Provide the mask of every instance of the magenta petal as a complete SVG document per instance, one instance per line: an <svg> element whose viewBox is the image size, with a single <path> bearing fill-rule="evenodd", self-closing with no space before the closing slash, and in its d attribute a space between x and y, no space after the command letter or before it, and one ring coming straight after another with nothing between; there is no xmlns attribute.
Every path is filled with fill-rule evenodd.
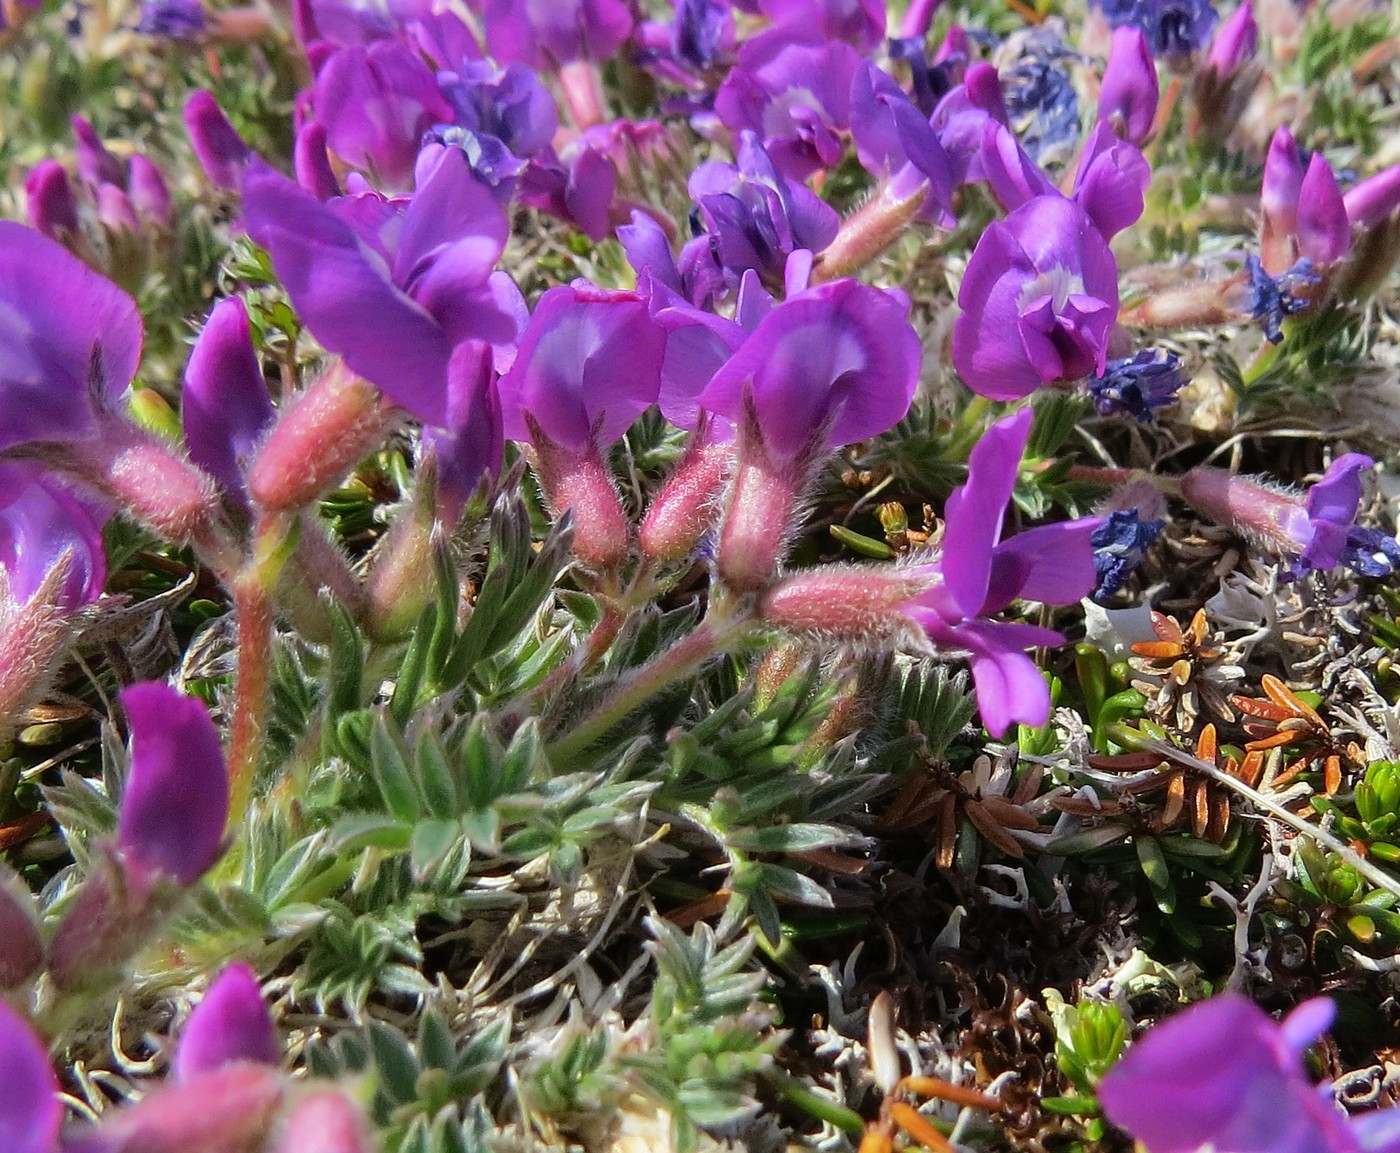
<svg viewBox="0 0 1400 1153"><path fill-rule="evenodd" d="M1319 267L1329 267L1348 252L1351 241L1351 228L1342 195L1331 167L1321 153L1314 153L1299 188L1297 212L1299 255L1312 260Z"/></svg>
<svg viewBox="0 0 1400 1153"><path fill-rule="evenodd" d="M1009 128L993 119L985 117L981 126L982 133L980 159L981 171L999 201L1008 212L1012 212L1038 197L1057 194L1055 187L1025 151Z"/></svg>
<svg viewBox="0 0 1400 1153"><path fill-rule="evenodd" d="M242 461L249 457L276 416L251 336L246 306L238 296L218 301L195 345L186 368L181 410L184 432L191 459L218 480L226 492L236 494L243 492Z"/></svg>
<svg viewBox="0 0 1400 1153"><path fill-rule="evenodd" d="M474 334L470 316L458 317L454 306L461 293L477 290L486 282L503 250L509 226L491 191L475 177L460 149L447 149L421 188L415 193L404 216L393 273L394 282L442 322L448 316L456 322L445 326L454 345Z"/></svg>
<svg viewBox="0 0 1400 1153"><path fill-rule="evenodd" d="M237 190L244 167L252 155L252 151L225 116L213 95L206 90L198 90L189 97L184 107L183 116L196 158L212 183L222 189Z"/></svg>
<svg viewBox="0 0 1400 1153"><path fill-rule="evenodd" d="M1334 460L1321 479L1309 489L1306 500L1306 507L1310 519L1327 521L1342 527L1349 527L1354 522L1362 494L1361 473L1375 466L1375 460L1363 454L1348 453Z"/></svg>
<svg viewBox="0 0 1400 1153"><path fill-rule="evenodd" d="M36 464L0 461L0 565L8 574L11 595L21 603L30 599L49 577L55 565L66 555L68 566L66 581L56 591L56 601L70 611L99 599L107 571L101 528L110 513L93 502L82 499L59 482L45 475Z"/></svg>
<svg viewBox="0 0 1400 1153"><path fill-rule="evenodd" d="M39 162L29 173L25 180L26 218L31 227L49 237L57 239L59 231L77 235L80 223L77 206L67 172L58 161L46 159Z"/></svg>
<svg viewBox="0 0 1400 1153"><path fill-rule="evenodd" d="M328 207L261 163L254 161L244 182L245 225L255 240L270 251L276 271L301 316L317 339L328 349L341 355L349 367L427 423L442 425L446 410L446 371L452 348L447 336L431 315L392 284L380 259L360 242L355 232Z"/></svg>
<svg viewBox="0 0 1400 1153"><path fill-rule="evenodd" d="M435 123L451 122L454 110L439 89L433 74L409 45L398 40L383 40L367 46L345 47L330 57L318 74L313 97L317 120L326 126L330 148L351 165L374 173L384 190L405 190L412 185L414 165L423 133Z"/></svg>
<svg viewBox="0 0 1400 1153"><path fill-rule="evenodd" d="M9 1153L54 1153L63 1116L58 1084L50 1066L46 1050L27 1022L0 999L0 1083L4 1088L0 1095L0 1148Z"/></svg>
<svg viewBox="0 0 1400 1153"><path fill-rule="evenodd" d="M1138 1041L1100 1083L1098 1094L1107 1118L1139 1139L1153 1153L1194 1153L1205 1146L1240 1153L1325 1153L1352 1149L1341 1117L1317 1099L1294 1052L1282 1039L1280 1028L1256 1005L1238 994L1226 993L1195 1006L1159 1025Z"/></svg>
<svg viewBox="0 0 1400 1153"><path fill-rule="evenodd" d="M893 426L908 411L918 379L920 345L908 321L908 301L851 280L839 280L798 293L772 309L731 359L718 371L698 399L700 406L738 421L743 418L747 397L751 395L768 450L780 458L794 458L812 447L813 438L824 431L830 448L873 436Z"/></svg>
<svg viewBox="0 0 1400 1153"><path fill-rule="evenodd" d="M1337 1002L1327 997L1315 997L1294 1008L1279 1024L1279 1039L1295 1060L1301 1061L1305 1053L1331 1026L1337 1015Z"/></svg>
<svg viewBox="0 0 1400 1153"><path fill-rule="evenodd" d="M1098 118L1101 123L1116 120L1123 125L1127 142L1140 146L1152 130L1159 99L1159 85L1155 62L1145 35L1140 29L1130 24L1124 24L1114 30L1111 50L1101 85Z"/></svg>
<svg viewBox="0 0 1400 1153"><path fill-rule="evenodd" d="M1027 360L1019 338L1019 297L1022 287L1035 276L1034 266L1004 222L993 222L979 240L968 263L959 294L960 313L954 324L951 349L953 363L960 376L976 393L998 400L1011 400L1027 396L1042 383L1042 377Z"/></svg>
<svg viewBox="0 0 1400 1153"><path fill-rule="evenodd" d="M942 566L946 587L966 617L979 616L987 599L992 563L992 550L999 540L1005 511L1013 491L1033 416L1030 409L1024 409L990 426L970 454L967 482L951 494L946 506L946 526L943 549L948 562Z"/></svg>
<svg viewBox="0 0 1400 1153"><path fill-rule="evenodd" d="M175 1080L187 1082L197 1075L236 1061L246 1061L277 1067L281 1056L274 1025L264 1003L260 986L251 968L242 962L228 965L211 984L180 1033L174 1064Z"/></svg>
<svg viewBox="0 0 1400 1153"><path fill-rule="evenodd" d="M119 696L131 729L130 769L120 808L116 843L125 861L188 886L201 877L220 855L229 804L228 780L218 734L204 704L160 682L144 682L125 689Z"/></svg>
<svg viewBox="0 0 1400 1153"><path fill-rule="evenodd" d="M957 631L957 639L971 651L969 659L980 717L984 726L993 737L1002 738L1015 723L1038 727L1048 720L1051 707L1050 691L1042 673L1024 650L1034 646L1061 644L1064 638L1058 633L1032 626L992 621L965 622Z"/></svg>
<svg viewBox="0 0 1400 1153"><path fill-rule="evenodd" d="M980 612L987 614L997 612L1017 598L1054 605L1074 604L1091 592L1097 583L1091 536L1102 522L1097 518L1082 518L1074 521L1032 528L1000 543L993 552L988 594Z"/></svg>
<svg viewBox="0 0 1400 1153"><path fill-rule="evenodd" d="M582 453L595 441L604 446L611 444L657 399L666 336L649 314L647 301L637 293L608 291L582 284L550 288L541 298L521 340L514 365L502 379L500 387L506 437L521 441L530 440L527 413L555 444Z"/></svg>
<svg viewBox="0 0 1400 1153"><path fill-rule="evenodd" d="M0 390L0 450L33 441L75 441L91 435L95 428L91 390L92 375L97 372L100 392L114 400L127 390L140 358L143 334L141 320L131 297L52 240L20 224L0 220Z"/></svg>
<svg viewBox="0 0 1400 1153"><path fill-rule="evenodd" d="M1081 157L1075 183L1074 198L1104 237L1110 239L1118 232L1134 223L1142 214L1145 194L1151 179L1150 169L1143 155L1131 144L1116 138L1105 123L1100 122L1091 133Z"/></svg>
<svg viewBox="0 0 1400 1153"><path fill-rule="evenodd" d="M1388 217L1400 204L1400 165L1394 165L1363 181L1348 191L1343 198L1348 218L1353 225L1368 229L1372 228Z"/></svg>

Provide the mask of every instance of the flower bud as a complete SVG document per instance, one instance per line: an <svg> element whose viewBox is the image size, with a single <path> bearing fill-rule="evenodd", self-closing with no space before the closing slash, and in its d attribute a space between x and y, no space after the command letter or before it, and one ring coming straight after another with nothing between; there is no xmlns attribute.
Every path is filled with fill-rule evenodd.
<svg viewBox="0 0 1400 1153"><path fill-rule="evenodd" d="M1245 0L1219 29L1211 43L1204 66L1206 70L1213 71L1218 77L1230 77L1239 71L1241 67L1254 57L1258 43L1258 27L1254 17L1252 2Z"/></svg>
<svg viewBox="0 0 1400 1153"><path fill-rule="evenodd" d="M368 1135L364 1119L359 1109L338 1089L321 1089L313 1092L302 1098L287 1118L281 1133L273 1146L273 1153L373 1153L375 1145Z"/></svg>
<svg viewBox="0 0 1400 1153"><path fill-rule="evenodd" d="M1344 195L1343 200L1347 216L1352 225L1364 229L1371 229L1382 223L1400 207L1400 165L1395 165L1357 184Z"/></svg>
<svg viewBox="0 0 1400 1153"><path fill-rule="evenodd" d="M187 542L217 519L221 508L213 481L176 449L123 419L103 414L103 438L94 444L81 446L91 455L85 463L95 469L110 494L134 520L141 522L169 540Z"/></svg>
<svg viewBox="0 0 1400 1153"><path fill-rule="evenodd" d="M246 505L242 463L251 456L276 416L251 336L247 309L241 297L224 298L215 305L191 353L185 372L181 417L191 458L220 483L225 492Z"/></svg>
<svg viewBox="0 0 1400 1153"><path fill-rule="evenodd" d="M251 968L244 963L234 963L226 967L211 984L180 1033L174 1064L175 1079L184 1083L194 1082L199 1075L236 1062L250 1062L277 1068L281 1056L275 1029L263 1000L260 986Z"/></svg>
<svg viewBox="0 0 1400 1153"><path fill-rule="evenodd" d="M1299 188L1297 210L1298 250L1300 257L1312 260L1318 268L1325 269L1344 257L1350 246L1350 226L1342 195L1331 167L1321 153L1314 153Z"/></svg>
<svg viewBox="0 0 1400 1153"><path fill-rule="evenodd" d="M1140 148L1151 132L1155 121L1159 97L1159 86L1155 62L1145 36L1139 28L1124 24L1114 31L1111 51L1101 84L1098 119L1108 121L1117 135Z"/></svg>
<svg viewBox="0 0 1400 1153"><path fill-rule="evenodd" d="M378 446L393 423L394 407L367 381L351 372L342 362L336 361L292 403L269 433L247 475L247 489L254 502L269 511L292 511L311 504Z"/></svg>
<svg viewBox="0 0 1400 1153"><path fill-rule="evenodd" d="M1280 275L1292 266L1296 261L1295 241L1298 225L1299 198L1304 176L1304 167L1293 135L1286 126L1280 126L1271 141L1265 164L1261 192L1260 258L1263 269L1272 276Z"/></svg>
<svg viewBox="0 0 1400 1153"><path fill-rule="evenodd" d="M398 509L386 533L374 550L367 582L368 619L366 623L370 635L379 640L399 640L411 632L423 610L434 594L435 580L434 551L442 534L435 516L437 484L437 466L434 458L428 457L419 466L413 491L406 506Z"/></svg>
<svg viewBox="0 0 1400 1153"><path fill-rule="evenodd" d="M239 187L244 166L254 153L237 132L219 107L213 95L206 90L198 90L187 100L184 110L184 119L196 157L212 184L221 189L235 192Z"/></svg>
<svg viewBox="0 0 1400 1153"><path fill-rule="evenodd" d="M66 170L56 161L48 159L42 161L31 170L25 182L27 219L30 226L45 235L61 242L70 236L75 237L81 232L78 210Z"/></svg>

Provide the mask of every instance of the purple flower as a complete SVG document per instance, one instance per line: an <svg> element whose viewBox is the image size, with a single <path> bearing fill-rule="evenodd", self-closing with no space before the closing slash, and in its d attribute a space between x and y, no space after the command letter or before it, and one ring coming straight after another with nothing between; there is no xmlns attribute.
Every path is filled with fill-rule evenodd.
<svg viewBox="0 0 1400 1153"><path fill-rule="evenodd" d="M492 56L505 63L518 63L539 71L552 71L563 65L584 59L603 60L613 55L629 37L634 23L631 10L624 0L484 0L482 17L485 25L487 46Z"/></svg>
<svg viewBox="0 0 1400 1153"><path fill-rule="evenodd" d="M1284 125L1273 136L1266 160L1261 196L1260 256L1264 271L1276 277L1304 258L1320 268L1328 268L1349 251L1351 222L1332 168L1320 153L1315 153L1305 167L1292 134Z"/></svg>
<svg viewBox="0 0 1400 1153"><path fill-rule="evenodd" d="M656 284L660 284L696 306L700 306L726 291L724 271L719 262L717 238L705 232L685 244L678 262L665 231L655 219L643 212L634 209L631 215L631 224L617 226L616 234L631 265L640 278L644 273Z"/></svg>
<svg viewBox="0 0 1400 1153"><path fill-rule="evenodd" d="M876 178L888 178L889 193L902 201L926 188L928 194L920 214L949 227L954 222L948 207L953 192L953 167L930 123L890 76L866 62L858 69L851 87L851 126L860 162Z"/></svg>
<svg viewBox="0 0 1400 1153"><path fill-rule="evenodd" d="M558 113L553 98L530 69L514 64L500 70L485 62L467 62L454 71L438 73L438 83L455 110L454 125L478 136L494 138L514 156L523 160L538 154L549 146L558 126Z"/></svg>
<svg viewBox="0 0 1400 1153"><path fill-rule="evenodd" d="M654 319L667 332L658 403L668 422L693 432L702 431L708 444L730 440L735 430L732 420L701 409L697 397L775 306L772 298L762 287L754 271L745 272L738 291L733 321L690 305L665 283L651 282L651 309Z"/></svg>
<svg viewBox="0 0 1400 1153"><path fill-rule="evenodd" d="M723 0L676 0L676 16L671 47L674 58L698 72L706 71L719 60L732 54L734 39L733 17L729 4Z"/></svg>
<svg viewBox="0 0 1400 1153"><path fill-rule="evenodd" d="M507 342L515 338L518 293L505 275L492 275L507 235L507 223L490 190L476 179L460 151L442 148L419 164L419 188L410 200L388 199L372 192L321 202L260 162L254 161L244 182L245 223L250 235L270 252L275 269L308 328L327 349L342 356L349 368L429 424L443 426L448 417L447 376L452 350L465 339Z"/></svg>
<svg viewBox="0 0 1400 1153"><path fill-rule="evenodd" d="M198 41L208 26L208 16L200 0L143 0L136 31L142 35L188 42Z"/></svg>
<svg viewBox="0 0 1400 1153"><path fill-rule="evenodd" d="M1105 368L1107 340L1118 311L1117 267L1105 241L1083 209L1057 194L1036 197L985 231L970 258L958 298L962 312L953 326L952 354L955 368L971 389L992 399L1007 400L1027 396L1043 383L1076 380Z"/></svg>
<svg viewBox="0 0 1400 1153"><path fill-rule="evenodd" d="M1152 178L1150 168L1141 152L1131 143L1118 137L1107 122L1101 120L1091 131L1080 156L1072 198L1085 212L1106 240L1138 220L1143 211L1145 194Z"/></svg>
<svg viewBox="0 0 1400 1153"><path fill-rule="evenodd" d="M574 552L593 571L609 571L624 559L630 546L631 526L602 453L657 399L666 333L651 319L648 300L638 293L605 290L580 281L548 290L540 300L521 339L513 366L499 382L506 437L532 443L537 475L555 514L574 511Z"/></svg>
<svg viewBox="0 0 1400 1153"><path fill-rule="evenodd" d="M1258 27L1254 16L1252 3L1246 0L1235 11L1225 23L1221 25L1211 43L1204 68L1223 78L1231 76L1256 54L1258 40Z"/></svg>
<svg viewBox="0 0 1400 1153"><path fill-rule="evenodd" d="M710 238L710 247L730 286L736 286L745 270L754 269L769 285L781 285L788 256L798 248L818 253L833 241L840 226L840 215L807 187L780 174L754 132L741 131L737 166L713 161L698 166L687 185Z"/></svg>
<svg viewBox="0 0 1400 1153"><path fill-rule="evenodd" d="M551 147L532 160L521 176L519 198L522 203L549 213L576 227L595 242L604 240L612 228L612 205L618 177L617 170L604 149L595 145L584 135L567 144L562 155L556 155Z"/></svg>
<svg viewBox="0 0 1400 1153"><path fill-rule="evenodd" d="M78 236L81 228L77 204L66 170L57 160L47 159L39 162L29 173L25 180L26 218L32 228L55 240Z"/></svg>
<svg viewBox="0 0 1400 1153"><path fill-rule="evenodd" d="M1376 463L1363 454L1349 453L1337 458L1304 497L1270 484L1208 466L1198 466L1183 476L1181 483L1182 496L1205 515L1231 527L1273 551L1291 558L1294 576L1310 570L1329 570L1343 562L1350 551L1366 542L1355 534L1355 520L1362 496L1361 473Z"/></svg>
<svg viewBox="0 0 1400 1153"><path fill-rule="evenodd" d="M1322 998L1303 1003L1280 1024L1242 995L1227 992L1191 1007L1152 1029L1105 1075L1097 1090L1106 1117L1141 1141L1149 1153L1195 1153L1205 1147L1239 1153L1396 1153L1400 1148L1400 1113L1391 1108L1351 1120L1335 1106L1329 1087L1311 1085L1303 1069L1303 1054L1334 1018L1335 1003Z"/></svg>
<svg viewBox="0 0 1400 1153"><path fill-rule="evenodd" d="M504 448L503 421L498 386L497 355L491 346L479 341L466 341L456 347L448 367L448 398L447 417L443 427L424 429L423 446L434 454L438 463L439 516L446 524L454 524L484 475L496 479L501 469Z"/></svg>
<svg viewBox="0 0 1400 1153"><path fill-rule="evenodd" d="M191 459L218 481L226 493L244 501L244 462L250 458L276 416L251 336L246 307L240 297L230 297L216 303L193 349L185 372L181 414L185 438Z"/></svg>
<svg viewBox="0 0 1400 1153"><path fill-rule="evenodd" d="M116 844L130 876L163 876L186 888L200 878L221 855L229 804L228 780L218 734L204 704L161 682L144 682L123 690L119 697L131 729L130 768L120 807Z"/></svg>
<svg viewBox="0 0 1400 1153"><path fill-rule="evenodd" d="M195 156L212 184L219 188L232 191L238 188L243 170L252 155L252 151L223 113L212 93L198 89L189 98L184 106L183 116Z"/></svg>
<svg viewBox="0 0 1400 1153"><path fill-rule="evenodd" d="M1172 403L1185 382L1179 357L1164 349L1142 350L1129 357L1109 359L1103 372L1089 381L1089 391L1099 415L1127 413L1142 421L1150 421L1156 409Z"/></svg>
<svg viewBox="0 0 1400 1153"><path fill-rule="evenodd" d="M845 153L840 135L850 124L850 89L860 58L853 48L841 41L830 41L811 29L775 28L748 39L740 50L737 62L716 96L715 109L723 123L735 133L747 128L759 135L778 169L792 180L804 180L820 169L835 166Z"/></svg>
<svg viewBox="0 0 1400 1153"><path fill-rule="evenodd" d="M16 461L0 461L0 566L7 574L9 594L17 604L27 601L47 585L60 562L66 565L61 586L47 590L50 599L70 612L99 598L106 580L106 562L101 530L109 514L93 501L83 499L33 465Z"/></svg>
<svg viewBox="0 0 1400 1153"><path fill-rule="evenodd" d="M1031 426L1032 410L1024 409L990 427L970 454L967 482L950 496L945 511L946 526L940 559L911 571L932 585L900 607L902 612L919 626L938 649L968 651L982 723L997 737L1015 723L1039 726L1050 716L1050 694L1041 672L1023 650L1064 643L1060 633L1032 625L988 620L1018 598L1062 605L1076 602L1095 588L1096 576L1091 537L1100 522L1093 517L1031 529L1002 542L1002 526Z"/></svg>
<svg viewBox="0 0 1400 1153"><path fill-rule="evenodd" d="M952 166L954 186L985 179L982 162L989 140L995 139L995 126L1007 129L1007 113L997 72L990 64L979 62L968 66L962 83L953 88L939 102L929 120ZM1018 154L1025 155L1008 129L1007 135Z"/></svg>
<svg viewBox="0 0 1400 1153"><path fill-rule="evenodd" d="M63 1117L58 1084L49 1063L46 1049L27 1022L6 1003L0 1000L0 1083L6 1087L0 1098L0 1147L11 1153L54 1153L58 1146L58 1136Z"/></svg>
<svg viewBox="0 0 1400 1153"><path fill-rule="evenodd" d="M698 406L740 423L751 411L770 458L792 461L810 453L815 445L835 447L860 441L888 430L906 414L918 383L920 343L908 320L908 298L842 278L795 294L771 310L697 397Z"/></svg>
<svg viewBox="0 0 1400 1153"><path fill-rule="evenodd" d="M318 44L332 48L364 45L394 36L399 28L386 6L373 0L366 2L350 2L346 0L293 0L293 18L297 37L310 55Z"/></svg>
<svg viewBox="0 0 1400 1153"><path fill-rule="evenodd" d="M646 298L637 293L603 290L581 281L573 285L553 287L542 296L521 339L513 367L499 383L506 437L519 441L532 441L531 424L557 445L577 454L614 443L648 407L656 402L666 335L651 319Z"/></svg>
<svg viewBox="0 0 1400 1153"><path fill-rule="evenodd" d="M439 89L435 78L414 49L399 40L379 40L367 46L357 45L336 50L320 68L312 95L316 119L326 126L329 148L345 162L369 173L383 191L403 191L412 186L415 162L423 134L436 123L451 121L455 110Z"/></svg>
<svg viewBox="0 0 1400 1153"><path fill-rule="evenodd" d="M188 1084L197 1076L234 1062L245 1061L277 1067L281 1056L275 1029L263 1000L260 986L252 968L240 962L228 965L211 984L181 1031L174 1061L175 1079Z"/></svg>
<svg viewBox="0 0 1400 1153"><path fill-rule="evenodd" d="M1113 32L1112 48L1102 80L1097 118L1108 121L1122 138L1140 147L1151 132L1155 120L1159 97L1159 86L1155 63L1145 36L1141 30L1132 26L1121 26Z"/></svg>
<svg viewBox="0 0 1400 1153"><path fill-rule="evenodd" d="M20 224L0 221L0 369L0 450L31 442L76 442L97 435L104 406L113 405L129 387L140 358L143 332L136 306L129 295L76 258L59 244Z"/></svg>
<svg viewBox="0 0 1400 1153"><path fill-rule="evenodd" d="M870 53L884 39L886 23L885 0L759 0L758 9L777 26L815 30L826 39L844 41L862 53Z"/></svg>

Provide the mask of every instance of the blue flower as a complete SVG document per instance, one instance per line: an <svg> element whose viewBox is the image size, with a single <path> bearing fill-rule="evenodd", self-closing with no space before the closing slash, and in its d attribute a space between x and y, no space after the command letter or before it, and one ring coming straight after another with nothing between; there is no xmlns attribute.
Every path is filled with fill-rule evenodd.
<svg viewBox="0 0 1400 1153"><path fill-rule="evenodd" d="M1375 529L1354 525L1349 529L1340 562L1361 575L1371 577L1386 577L1400 567L1400 545L1395 538Z"/></svg>
<svg viewBox="0 0 1400 1153"><path fill-rule="evenodd" d="M1280 343L1283 338L1281 326L1284 319L1307 308L1311 303L1307 298L1294 295L1293 289L1319 283L1321 279L1312 269L1312 261L1306 258L1301 259L1289 270L1276 278L1265 272L1258 257L1250 253L1246 259L1246 267L1250 277L1250 311L1271 343Z"/></svg>
<svg viewBox="0 0 1400 1153"><path fill-rule="evenodd" d="M1141 521L1138 508L1111 511L1091 536L1097 582L1091 596L1095 602L1107 603L1121 590L1165 525L1163 520Z"/></svg>
<svg viewBox="0 0 1400 1153"><path fill-rule="evenodd" d="M1150 421L1155 410L1172 403L1185 382L1179 357L1164 349L1142 350L1130 357L1110 359L1106 364L1104 373L1090 378L1089 389L1098 413L1105 416L1122 412L1129 413L1141 421Z"/></svg>
<svg viewBox="0 0 1400 1153"><path fill-rule="evenodd" d="M1004 97L1010 124L1027 153L1038 163L1053 158L1057 150L1066 150L1076 142L1080 134L1078 97L1063 62L1077 60L1077 55L1049 30L1041 28L1023 38L1023 54L1011 67L1001 73Z"/></svg>
<svg viewBox="0 0 1400 1153"><path fill-rule="evenodd" d="M1206 44L1218 20L1218 16L1209 0L1100 0L1100 7L1110 24L1116 27L1129 24L1139 28L1144 34L1155 55L1170 58L1186 58Z"/></svg>

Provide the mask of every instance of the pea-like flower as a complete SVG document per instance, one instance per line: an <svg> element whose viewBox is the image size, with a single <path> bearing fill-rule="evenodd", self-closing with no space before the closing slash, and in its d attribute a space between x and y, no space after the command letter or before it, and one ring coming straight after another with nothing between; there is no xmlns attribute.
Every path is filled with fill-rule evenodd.
<svg viewBox="0 0 1400 1153"><path fill-rule="evenodd" d="M850 88L860 60L855 50L842 41L830 41L814 30L778 27L749 38L740 50L737 62L716 96L715 109L723 123L735 132L748 128L759 135L778 169L793 180L803 180L820 169L835 166L846 152L840 134L850 126Z"/></svg>
<svg viewBox="0 0 1400 1153"><path fill-rule="evenodd" d="M985 231L971 256L959 294L960 315L955 323L952 344L953 363L964 381L977 393L1000 401L1024 397L1043 384L1077 380L1105 369L1108 338L1118 311L1117 264L1101 233L1081 207L1058 194L1037 196Z"/></svg>
<svg viewBox="0 0 1400 1153"><path fill-rule="evenodd" d="M1074 603L1095 588L1096 574L1091 537L1101 521L1089 518L1034 528L1003 541L1000 534L1029 432L1032 412L1024 410L989 427L971 454L967 482L949 497L941 554L920 564L889 566L826 566L788 578L766 593L762 602L763 619L781 628L847 639L859 644L883 641L969 657L982 721L991 734L1002 736L1012 724L1042 725L1050 714L1050 694L1042 674L1024 650L1064 642L1060 633L1033 625L991 619L1018 598L1053 604Z"/></svg>
<svg viewBox="0 0 1400 1153"><path fill-rule="evenodd" d="M1278 1024L1246 997L1226 992L1194 1006L1152 1029L1103 1077L1097 1092L1107 1118L1134 1136L1149 1153L1195 1153L1206 1148L1234 1153L1396 1153L1400 1148L1400 1111L1389 1108L1351 1119L1338 1109L1328 1086L1312 1086L1303 1070L1303 1054L1332 1021L1336 1006L1324 997L1305 1002Z"/></svg>

